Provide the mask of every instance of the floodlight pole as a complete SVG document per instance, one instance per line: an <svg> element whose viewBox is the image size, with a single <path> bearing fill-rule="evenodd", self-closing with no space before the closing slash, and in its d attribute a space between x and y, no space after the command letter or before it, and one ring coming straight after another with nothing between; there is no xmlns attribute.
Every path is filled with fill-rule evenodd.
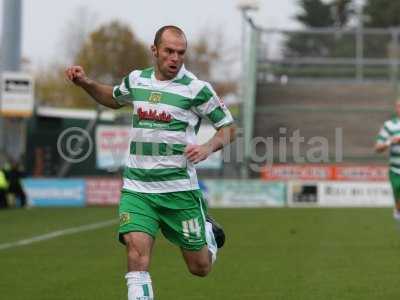
<svg viewBox="0 0 400 300"><path fill-rule="evenodd" d="M2 29L1 52L0 71L0 75L5 71L19 71L21 62L21 35L22 13L22 0L3 0L3 16ZM2 159L1 156L5 156L7 147L5 137L6 133L4 128L5 118L0 111L0 163ZM2 107L1 103L2 95L0 95L0 108Z"/></svg>
<svg viewBox="0 0 400 300"><path fill-rule="evenodd" d="M359 3L356 10L357 12L357 18L358 20L356 32L356 78L358 82L362 82L364 78L364 10L363 3Z"/></svg>
<svg viewBox="0 0 400 300"><path fill-rule="evenodd" d="M240 97L242 102L240 114L241 115L240 122L240 126L244 129L243 132L244 135L242 148L240 153L241 159L241 163L240 174L241 178L248 178L249 176L250 153L251 135L247 122L252 122L253 120L249 116L250 105L252 105L246 97L249 95L247 86L248 64L246 52L247 40L246 31L247 33L247 26L250 26L253 31L254 29L254 25L252 19L247 15L251 11L256 11L260 8L257 0L241 0L238 5L238 8L241 12L242 21L241 38L241 74L240 78L241 82L240 87ZM250 48L252 45L248 44Z"/></svg>
<svg viewBox="0 0 400 300"><path fill-rule="evenodd" d="M2 56L1 67L2 71L19 71L21 63L21 37L22 15L22 0L3 0L3 12L2 35L2 49L1 58Z"/></svg>

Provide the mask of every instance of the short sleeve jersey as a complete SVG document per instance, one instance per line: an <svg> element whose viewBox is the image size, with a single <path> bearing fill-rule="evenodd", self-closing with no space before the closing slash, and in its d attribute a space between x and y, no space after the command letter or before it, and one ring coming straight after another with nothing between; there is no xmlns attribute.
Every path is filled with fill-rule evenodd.
<svg viewBox="0 0 400 300"><path fill-rule="evenodd" d="M196 135L202 118L208 118L216 129L234 123L230 112L215 92L209 83L199 80L183 66L176 77L168 81L158 81L155 77L153 68L134 71L124 78L119 86L115 86L113 90L113 97L119 104L124 105L128 104L133 105L133 111L130 150L123 176L123 189L146 193L163 193L181 191L194 190L199 188L194 164L186 159L184 152L186 145L196 143Z"/></svg>
<svg viewBox="0 0 400 300"><path fill-rule="evenodd" d="M390 142L391 138L400 136L400 118L394 118L386 121L383 126L380 130L377 139L377 144L382 143L382 144ZM390 147L390 157L389 162L390 166L390 170L400 175L400 144L391 144Z"/></svg>

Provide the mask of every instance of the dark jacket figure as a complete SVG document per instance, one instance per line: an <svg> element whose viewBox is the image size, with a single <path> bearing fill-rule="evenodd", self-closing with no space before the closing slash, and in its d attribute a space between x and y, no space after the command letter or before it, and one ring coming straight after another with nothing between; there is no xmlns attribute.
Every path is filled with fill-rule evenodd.
<svg viewBox="0 0 400 300"><path fill-rule="evenodd" d="M3 169L0 169L0 209L7 208L7 200L6 195L8 191L9 185L6 175Z"/></svg>
<svg viewBox="0 0 400 300"><path fill-rule="evenodd" d="M26 204L26 196L21 183L21 179L26 176L25 175L20 169L18 165L19 164L13 164L10 169L6 172L6 176L9 184L8 193L12 194L17 198L20 200L20 206L25 208Z"/></svg>

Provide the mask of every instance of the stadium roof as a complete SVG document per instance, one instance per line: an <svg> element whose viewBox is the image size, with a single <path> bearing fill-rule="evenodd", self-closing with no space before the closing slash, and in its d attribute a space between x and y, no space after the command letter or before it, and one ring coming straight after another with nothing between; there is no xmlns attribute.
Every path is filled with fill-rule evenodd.
<svg viewBox="0 0 400 300"><path fill-rule="evenodd" d="M77 109L61 108L47 107L42 106L37 108L36 113L37 116L44 117L65 118L72 119L84 119L88 120L96 118L97 110ZM100 119L107 121L112 121L116 119L116 112L107 110L100 113Z"/></svg>

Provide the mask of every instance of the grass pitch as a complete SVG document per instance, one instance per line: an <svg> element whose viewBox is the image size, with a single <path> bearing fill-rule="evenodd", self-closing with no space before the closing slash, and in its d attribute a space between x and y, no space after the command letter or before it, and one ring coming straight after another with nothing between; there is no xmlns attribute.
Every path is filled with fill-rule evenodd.
<svg viewBox="0 0 400 300"><path fill-rule="evenodd" d="M212 209L212 214L225 227L227 234L227 243L220 253L214 271L207 278L197 278L189 274L178 250L160 235L157 240L150 272L152 276L156 300L234 300L253 299L295 300L400 299L400 233L392 219L390 209L263 209ZM96 300L127 299L124 277L125 267L125 250L116 240L117 224L102 228L68 235L23 246L0 250L0 300ZM117 213L117 208L64 208L60 209L41 209L0 211L0 245L64 229L114 219Z"/></svg>

